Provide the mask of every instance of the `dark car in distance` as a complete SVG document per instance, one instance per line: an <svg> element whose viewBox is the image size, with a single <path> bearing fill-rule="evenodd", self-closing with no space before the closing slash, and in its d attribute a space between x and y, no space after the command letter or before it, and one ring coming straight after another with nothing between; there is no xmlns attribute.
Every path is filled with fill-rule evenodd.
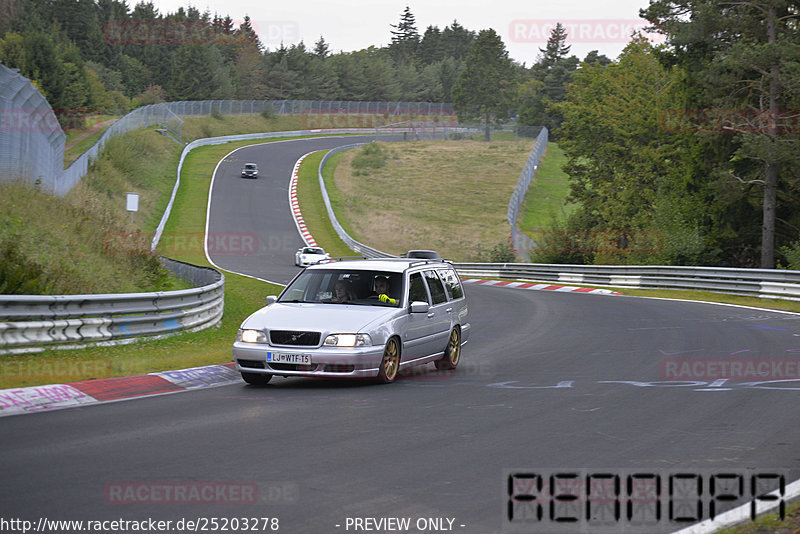
<svg viewBox="0 0 800 534"><path fill-rule="evenodd" d="M241 173L241 177L246 178L258 178L258 169L256 163L246 163L243 167Z"/></svg>

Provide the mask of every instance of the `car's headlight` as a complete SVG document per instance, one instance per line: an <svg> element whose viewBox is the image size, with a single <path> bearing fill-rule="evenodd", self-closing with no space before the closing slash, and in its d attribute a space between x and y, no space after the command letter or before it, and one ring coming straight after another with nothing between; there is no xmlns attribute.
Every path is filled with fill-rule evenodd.
<svg viewBox="0 0 800 534"><path fill-rule="evenodd" d="M267 336L263 331L251 329L238 329L236 340L240 342L253 343L267 343Z"/></svg>
<svg viewBox="0 0 800 534"><path fill-rule="evenodd" d="M323 344L326 346L347 347L368 346L372 344L370 336L366 334L332 334L327 336Z"/></svg>

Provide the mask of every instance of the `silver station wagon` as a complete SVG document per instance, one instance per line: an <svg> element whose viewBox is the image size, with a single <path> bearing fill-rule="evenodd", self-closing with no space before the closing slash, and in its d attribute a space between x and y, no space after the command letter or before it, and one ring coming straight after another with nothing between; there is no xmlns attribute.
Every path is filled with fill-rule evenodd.
<svg viewBox="0 0 800 534"><path fill-rule="evenodd" d="M438 370L454 370L460 361L462 345L469 339L468 307L460 280L451 264L443 259L392 259L327 260L310 266L297 275L278 297L267 296L267 305L247 318L242 324L233 347L233 356L237 369L247 383L259 385L268 383L274 375L355 378L373 378L386 383L393 382L402 369L433 362Z"/></svg>

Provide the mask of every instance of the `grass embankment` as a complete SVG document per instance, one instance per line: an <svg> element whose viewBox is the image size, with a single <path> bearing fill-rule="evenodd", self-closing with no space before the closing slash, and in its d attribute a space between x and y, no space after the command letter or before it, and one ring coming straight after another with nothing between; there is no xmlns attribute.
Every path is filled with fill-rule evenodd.
<svg viewBox="0 0 800 534"><path fill-rule="evenodd" d="M333 257L341 257L354 256L355 254L339 237L329 219L319 186L318 171L320 162L325 154L325 150L309 155L303 162L298 172L297 190L300 209L305 223L314 240L319 244ZM324 171L324 178L329 181L332 173L333 165L326 164Z"/></svg>
<svg viewBox="0 0 800 534"><path fill-rule="evenodd" d="M0 356L0 389L58 382L68 382L86 379L130 375L227 362L231 359L231 345L241 320L250 313L261 307L267 294L275 294L282 288L242 276L226 274L225 312L220 326L193 333L184 333L160 339L141 340L127 345L108 347L97 346L76 350L50 350L37 354ZM176 198L171 218L165 230L166 235L180 235L187 238L182 242L195 243L195 247L173 247L166 252L170 257L195 264L208 266L202 247L208 189L214 167L228 152L249 142L199 148L192 152L185 160L180 191Z"/></svg>
<svg viewBox="0 0 800 534"><path fill-rule="evenodd" d="M466 141L431 141L396 144L379 143L360 149L345 152L331 162L335 167L332 180L325 181L337 216L352 238L385 252L399 254L411 249L433 249L454 261L480 261L497 243L507 243L509 230L506 216L508 201L531 148L531 141L490 143Z"/></svg>
<svg viewBox="0 0 800 534"><path fill-rule="evenodd" d="M64 168L66 168L79 157L96 143L102 135L113 123L118 117L107 115L95 115L85 118L84 128L76 129L72 129L65 131L66 136L64 154Z"/></svg>
<svg viewBox="0 0 800 534"><path fill-rule="evenodd" d="M535 239L541 232L549 230L554 220L564 220L575 207L565 202L569 192L568 177L562 169L567 160L565 155L559 146L555 143L549 143L531 182L518 216L517 226L521 231Z"/></svg>
<svg viewBox="0 0 800 534"><path fill-rule="evenodd" d="M163 177L177 168L173 162L181 150L177 145L151 130L142 130L110 141L108 150L95 164L87 176L64 199L49 196L32 187L16 184L0 184L0 274L0 292L23 294L74 294L166 290L178 287L150 254L145 240L137 234L144 229L154 228L159 206L164 206L171 185ZM140 211L131 223L125 208L125 192L140 192Z"/></svg>

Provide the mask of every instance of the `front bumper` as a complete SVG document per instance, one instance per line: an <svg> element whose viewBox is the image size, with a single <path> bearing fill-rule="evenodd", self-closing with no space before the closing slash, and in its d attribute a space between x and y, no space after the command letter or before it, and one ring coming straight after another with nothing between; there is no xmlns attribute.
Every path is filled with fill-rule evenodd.
<svg viewBox="0 0 800 534"><path fill-rule="evenodd" d="M316 348L302 347L273 347L266 344L235 342L233 346L233 357L237 371L258 374L271 374L289 376L354 378L377 377L384 350L382 346L376 346L345 348L323 347ZM267 363L266 358L267 351L277 352L310 354L311 358L311 365Z"/></svg>

